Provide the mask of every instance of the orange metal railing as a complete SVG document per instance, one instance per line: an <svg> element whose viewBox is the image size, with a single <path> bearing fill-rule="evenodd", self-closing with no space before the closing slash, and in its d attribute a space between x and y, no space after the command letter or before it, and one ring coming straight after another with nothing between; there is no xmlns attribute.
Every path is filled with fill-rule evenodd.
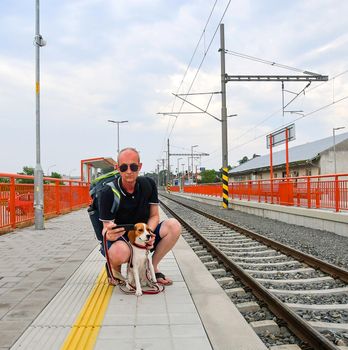
<svg viewBox="0 0 348 350"><path fill-rule="evenodd" d="M32 176L14 174L0 173L0 232L6 232L16 227L32 224L34 219L34 183L20 183L20 179L25 179L27 182L34 181L34 177ZM89 183L73 180L44 177L44 214L46 218L68 212L88 205L90 200L89 193Z"/></svg>
<svg viewBox="0 0 348 350"><path fill-rule="evenodd" d="M307 176L301 177L281 178L277 178L265 180L253 180L229 183L229 194L230 198L237 200L255 201L282 205L335 210L336 211L348 211L348 174L335 174L331 175ZM185 185L182 192L217 196L222 197L222 183L215 183L213 184Z"/></svg>

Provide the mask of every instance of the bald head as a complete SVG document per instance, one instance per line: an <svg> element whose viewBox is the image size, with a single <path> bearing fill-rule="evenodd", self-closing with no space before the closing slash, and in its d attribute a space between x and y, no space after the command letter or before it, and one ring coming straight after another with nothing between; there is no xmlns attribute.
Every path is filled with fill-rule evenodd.
<svg viewBox="0 0 348 350"><path fill-rule="evenodd" d="M137 155L138 163L140 163L140 157L139 153L136 149L131 147L128 147L123 149L119 152L117 160L118 164L120 163L120 156L124 153L128 153L129 155L129 153L133 154L135 153Z"/></svg>

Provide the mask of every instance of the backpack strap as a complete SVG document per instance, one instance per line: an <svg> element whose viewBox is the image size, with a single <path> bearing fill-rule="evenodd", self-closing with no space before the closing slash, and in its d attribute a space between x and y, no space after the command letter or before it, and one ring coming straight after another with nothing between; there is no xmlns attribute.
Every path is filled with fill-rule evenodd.
<svg viewBox="0 0 348 350"><path fill-rule="evenodd" d="M121 197L119 192L116 188L114 181L111 182L109 182L105 184L111 188L114 195L114 199L113 204L111 210L112 213L115 213L120 203Z"/></svg>

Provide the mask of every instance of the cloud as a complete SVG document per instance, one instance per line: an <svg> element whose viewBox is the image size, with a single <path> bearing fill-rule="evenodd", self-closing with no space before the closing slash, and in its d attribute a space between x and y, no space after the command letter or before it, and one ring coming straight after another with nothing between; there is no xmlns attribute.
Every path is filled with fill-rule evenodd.
<svg viewBox="0 0 348 350"><path fill-rule="evenodd" d="M79 160L96 156L116 156L116 127L108 123L108 119L130 121L120 127L120 145L140 147L145 171L154 170L166 149L168 136L173 150L187 153L192 145L198 144L200 151L210 153L209 157L202 157L202 163L219 169L221 161L221 124L208 115L183 115L178 118L160 116L155 113L181 109L182 102L172 96L172 92L185 93L190 87L227 2L218 2L189 70L182 84L182 80L213 3L202 0L181 1L139 0L119 1L107 0L61 1L41 4L41 32L48 45L41 49L41 140L43 168L56 163L55 171L68 174L71 169L79 168ZM347 39L345 15L348 5L339 1L324 1L262 2L251 0L232 2L224 20L226 48L279 63L315 71L331 76L347 70ZM0 146L7 151L0 154L1 171L18 172L25 165L35 165L35 137L34 48L32 44L34 33L34 9L25 2L14 0L0 6L0 29L3 44L0 50L0 118L7 131L2 135ZM239 115L228 120L230 163L234 164L245 155L267 152L263 135L285 123L295 120L298 115L281 115L281 96L281 83L227 83L227 113ZM347 122L346 108L348 102L342 102L296 122L299 143L327 136L334 125ZM290 107L308 113L333 100L347 96L346 74L315 89L318 84L312 84L305 96L299 97ZM220 91L220 75L219 32L217 34L192 87L191 92ZM226 55L226 70L227 74L285 74L285 70ZM213 95L207 111L219 118L221 113L221 95ZM211 96L190 96L190 101L205 109ZM299 91L304 84L285 84L287 90ZM185 104L182 111L196 110ZM20 147L18 140L24 141L27 147ZM293 94L286 94L287 101ZM315 122L317 132L312 131Z"/></svg>

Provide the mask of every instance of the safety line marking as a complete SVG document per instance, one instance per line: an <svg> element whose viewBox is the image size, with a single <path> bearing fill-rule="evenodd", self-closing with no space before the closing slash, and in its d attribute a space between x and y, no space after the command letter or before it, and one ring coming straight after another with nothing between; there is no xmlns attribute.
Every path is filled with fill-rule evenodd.
<svg viewBox="0 0 348 350"><path fill-rule="evenodd" d="M91 350L93 349L102 324L103 319L113 291L113 286L108 284L108 282L105 268L104 267L97 279L95 287L94 287L81 310L64 343L60 350L73 350L78 349Z"/></svg>

